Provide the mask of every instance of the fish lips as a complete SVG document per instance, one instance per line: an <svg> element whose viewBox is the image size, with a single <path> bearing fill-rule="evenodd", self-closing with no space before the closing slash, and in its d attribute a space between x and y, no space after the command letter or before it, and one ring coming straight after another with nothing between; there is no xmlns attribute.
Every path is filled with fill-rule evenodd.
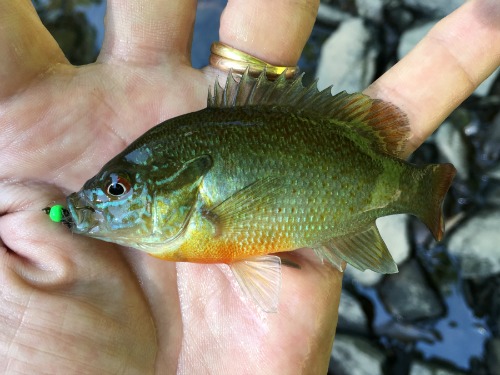
<svg viewBox="0 0 500 375"><path fill-rule="evenodd" d="M104 217L102 213L98 211L96 211L81 192L71 193L67 198L67 207L71 220L71 230L76 233L91 235L99 231L101 225L104 221Z"/></svg>

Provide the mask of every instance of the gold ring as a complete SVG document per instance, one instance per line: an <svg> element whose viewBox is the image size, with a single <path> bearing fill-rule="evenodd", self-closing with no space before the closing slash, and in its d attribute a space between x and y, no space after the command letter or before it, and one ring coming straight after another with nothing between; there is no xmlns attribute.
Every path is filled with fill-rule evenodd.
<svg viewBox="0 0 500 375"><path fill-rule="evenodd" d="M270 64L265 61L239 50L220 42L214 42L211 46L210 65L224 71L230 71L243 75L248 68L248 74L254 77L258 77L264 70L268 79L275 79L279 76L284 73L286 78L294 78L299 72L299 66L277 66Z"/></svg>

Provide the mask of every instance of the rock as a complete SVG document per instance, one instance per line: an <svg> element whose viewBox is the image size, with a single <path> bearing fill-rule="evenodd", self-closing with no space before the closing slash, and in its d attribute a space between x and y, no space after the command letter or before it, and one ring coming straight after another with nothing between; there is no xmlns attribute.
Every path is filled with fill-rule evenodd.
<svg viewBox="0 0 500 375"><path fill-rule="evenodd" d="M336 25L345 20L352 18L350 14L340 10L335 7L321 3L320 4L318 9L317 20L322 22L328 24Z"/></svg>
<svg viewBox="0 0 500 375"><path fill-rule="evenodd" d="M391 320L381 325L375 325L374 330L378 336L383 336L397 340L400 342L414 343L415 342L421 341L432 344L439 340L439 335L434 330L421 328L414 324L401 322L393 320Z"/></svg>
<svg viewBox="0 0 500 375"><path fill-rule="evenodd" d="M470 306L475 317L479 317L473 325L477 325L480 319L484 317L485 321L494 337L500 338L500 274L490 277L468 280L468 282L464 283L464 292L467 305ZM472 336L469 331L468 335L469 339Z"/></svg>
<svg viewBox="0 0 500 375"><path fill-rule="evenodd" d="M436 19L441 18L446 16L452 12L465 3L465 0L448 0L444 1L428 0L403 0L403 4L408 7L412 9L430 16Z"/></svg>
<svg viewBox="0 0 500 375"><path fill-rule="evenodd" d="M463 127L452 120L447 120L439 128L434 138L436 144L442 155L444 155L447 160L454 165L457 170L457 175L464 180L468 178L469 174L469 163L470 153L466 143L466 138L462 130Z"/></svg>
<svg viewBox="0 0 500 375"><path fill-rule="evenodd" d="M374 77L376 59L378 54L378 50L372 40L371 33L360 18L355 18L344 21L339 27L326 41L322 47L317 73L318 85L320 89L333 85L336 92L344 90L350 93L362 91L371 83Z"/></svg>
<svg viewBox="0 0 500 375"><path fill-rule="evenodd" d="M387 5L385 13L385 21L392 25L394 25L399 33L399 35L402 31L410 28L414 20L414 16L413 16L412 12L407 9L403 8L398 4L394 4L389 2Z"/></svg>
<svg viewBox="0 0 500 375"><path fill-rule="evenodd" d="M45 19L44 25L48 29L63 51L66 57L72 64L79 65L88 64L96 61L97 55L96 43L97 31L95 27L90 22L86 14L76 10L68 13L64 12L59 13L56 17Z"/></svg>
<svg viewBox="0 0 500 375"><path fill-rule="evenodd" d="M379 294L382 302L387 310L397 318L407 321L412 321L420 319L440 317L444 314L445 308L441 299L437 292L434 290L425 277L422 269L415 260L410 260L401 267L399 273L386 277L379 288Z"/></svg>
<svg viewBox="0 0 500 375"><path fill-rule="evenodd" d="M495 166L490 168L487 173L488 176L497 180L500 180L500 164L498 164Z"/></svg>
<svg viewBox="0 0 500 375"><path fill-rule="evenodd" d="M355 0L356 4L358 15L365 19L368 19L373 21L378 22L382 21L383 15L383 4L384 6L383 0Z"/></svg>
<svg viewBox="0 0 500 375"><path fill-rule="evenodd" d="M337 329L341 331L346 331L356 333L368 333L368 323L366 315L359 301L350 293L343 288L340 300L339 308Z"/></svg>
<svg viewBox="0 0 500 375"><path fill-rule="evenodd" d="M500 164L496 164L498 165L494 166L487 171L487 175L492 178L500 180Z"/></svg>
<svg viewBox="0 0 500 375"><path fill-rule="evenodd" d="M421 361L416 361L411 364L409 375L464 375L467 373L456 370L447 369L437 364L420 362Z"/></svg>
<svg viewBox="0 0 500 375"><path fill-rule="evenodd" d="M399 215L392 215L377 219L377 227L395 262L399 265L403 263L409 256L410 252L410 247L408 225L409 215L403 214ZM363 272L358 270L351 266L348 266L345 273L364 286L372 286L379 282L384 275L368 270Z"/></svg>
<svg viewBox="0 0 500 375"><path fill-rule="evenodd" d="M402 34L398 48L398 56L401 60L408 52L412 50L423 37L429 32L432 27L434 27L437 21L431 21L433 22L428 22L412 28L406 31Z"/></svg>
<svg viewBox="0 0 500 375"><path fill-rule="evenodd" d="M486 343L486 353L485 355L486 359L486 363L491 375L500 375L500 338L493 338Z"/></svg>
<svg viewBox="0 0 500 375"><path fill-rule="evenodd" d="M453 232L449 239L448 248L450 253L459 258L461 265L462 273L465 278L473 278L486 277L500 272L500 253L498 245L500 242L500 209L496 209L486 210L478 214L467 221Z"/></svg>
<svg viewBox="0 0 500 375"><path fill-rule="evenodd" d="M382 279L383 275L372 271L371 270L361 271L355 268L350 265L348 265L345 271L346 278L351 278L360 284L364 286L373 286L377 284Z"/></svg>
<svg viewBox="0 0 500 375"><path fill-rule="evenodd" d="M320 0L320 3L326 4L331 7L350 14L354 15L357 11L355 1L351 0Z"/></svg>
<svg viewBox="0 0 500 375"><path fill-rule="evenodd" d="M496 182L496 183L491 182L488 187L488 188L485 192L485 205L488 206L495 206L500 207L500 182ZM497 169L499 170L499 174L498 178L500 181L500 167ZM495 177L490 175L490 177L495 178Z"/></svg>
<svg viewBox="0 0 500 375"><path fill-rule="evenodd" d="M498 168L499 163L500 159L500 111L495 117L490 125L482 135L482 146L479 152L479 164L484 168L489 169L493 169L493 171Z"/></svg>
<svg viewBox="0 0 500 375"><path fill-rule="evenodd" d="M409 215L405 214L401 214L397 215L391 215L377 219L376 224L379 231L396 264L400 265L409 257L411 248L409 239L410 237L408 226Z"/></svg>
<svg viewBox="0 0 500 375"><path fill-rule="evenodd" d="M333 347L329 371L337 375L383 375L382 367L386 357L382 351L367 340L346 335L340 334L336 334L335 341Z"/></svg>

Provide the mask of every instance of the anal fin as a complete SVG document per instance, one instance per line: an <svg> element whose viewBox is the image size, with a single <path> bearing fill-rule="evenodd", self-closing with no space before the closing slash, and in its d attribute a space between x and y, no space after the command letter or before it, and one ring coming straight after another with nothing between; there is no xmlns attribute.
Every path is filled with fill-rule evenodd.
<svg viewBox="0 0 500 375"><path fill-rule="evenodd" d="M229 265L237 281L244 293L248 295L266 312L277 312L281 287L281 260L278 256L270 255L266 255L247 259L230 264Z"/></svg>
<svg viewBox="0 0 500 375"><path fill-rule="evenodd" d="M381 273L394 273L398 272L397 266L387 248L374 223L362 231L346 235L333 238L320 246L313 248L321 259L326 259L334 265L338 267L338 260L339 258L345 261L361 271L368 269Z"/></svg>
<svg viewBox="0 0 500 375"><path fill-rule="evenodd" d="M323 262L327 261L338 270L341 272L343 272L345 268L345 261L337 255L335 251L333 251L328 247L324 245L320 245L312 248L312 249L318 258Z"/></svg>

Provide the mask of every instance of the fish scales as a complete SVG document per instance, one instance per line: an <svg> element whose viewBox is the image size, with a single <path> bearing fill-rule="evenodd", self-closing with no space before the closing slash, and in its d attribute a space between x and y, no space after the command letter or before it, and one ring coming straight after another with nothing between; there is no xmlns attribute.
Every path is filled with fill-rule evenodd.
<svg viewBox="0 0 500 375"><path fill-rule="evenodd" d="M317 255L340 269L344 261L362 270L367 269L385 273L396 272L397 268L375 226L378 217L399 213L410 213L419 217L439 240L443 234L442 203L456 170L450 164L415 166L399 159L409 135L408 121L403 113L390 104L358 94L319 92L314 85L304 88L299 80L289 82L282 76L275 82L267 81L264 75L254 79L245 74L238 83L231 74L224 89L217 84L206 109L168 120L145 133L109 162L77 192L67 198L70 226L74 232L137 248L165 260L229 264L239 283L266 311L275 311L281 278L280 258L269 254L310 247Z"/></svg>
<svg viewBox="0 0 500 375"><path fill-rule="evenodd" d="M281 192L267 208L267 221L254 221L251 232L242 226L240 237L233 241L241 245L232 247L234 254L225 254L229 261L263 252L292 250L299 247L310 246L334 236L355 230L378 217L393 213L394 207L390 205L379 209L380 202L373 201L374 191L380 178L384 180L378 186L385 189L387 196L392 197L399 191L399 176L404 165L401 161L375 152L365 152L345 134L340 134L335 122L297 116L287 123L291 115L285 110L277 110L264 107L256 107L249 109L206 110L174 119L167 128L159 129L143 140L144 144L154 143L153 154L160 159L163 152L179 160L190 160L198 155L209 154L213 160L213 167L204 177L200 188L208 209L222 202L256 180L271 176L279 180L284 186ZM216 252L217 245L209 252L200 246L203 261L216 260L222 255ZM364 207L363 213L357 212Z"/></svg>

